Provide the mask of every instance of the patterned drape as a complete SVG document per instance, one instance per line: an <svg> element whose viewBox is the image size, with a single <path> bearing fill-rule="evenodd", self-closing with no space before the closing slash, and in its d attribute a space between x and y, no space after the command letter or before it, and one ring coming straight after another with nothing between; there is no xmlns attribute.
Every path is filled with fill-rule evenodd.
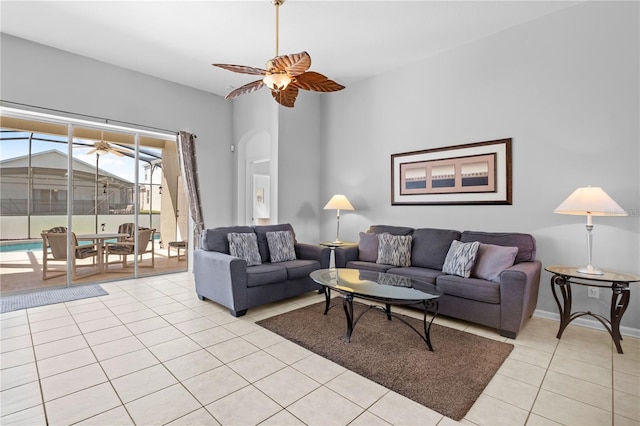
<svg viewBox="0 0 640 426"><path fill-rule="evenodd" d="M199 247L199 236L204 229L204 225L200 200L200 194L199 190L195 148L195 142L196 136L190 133L184 131L180 131L178 137L178 152L183 180L188 192L190 213L194 224L193 247Z"/></svg>

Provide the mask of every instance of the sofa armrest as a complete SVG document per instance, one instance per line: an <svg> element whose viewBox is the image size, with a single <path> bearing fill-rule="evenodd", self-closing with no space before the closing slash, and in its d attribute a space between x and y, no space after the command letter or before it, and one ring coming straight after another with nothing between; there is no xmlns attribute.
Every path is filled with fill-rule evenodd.
<svg viewBox="0 0 640 426"><path fill-rule="evenodd" d="M526 320L531 317L535 309L537 303L539 286L541 271L541 262L537 260L529 262L521 262L503 271L500 275L501 321L500 331L503 336L515 338L517 333Z"/></svg>
<svg viewBox="0 0 640 426"><path fill-rule="evenodd" d="M247 266L246 261L220 252L195 249L193 254L195 286L197 295L201 299L206 298L221 304L230 309L232 315L236 316L247 310Z"/></svg>
<svg viewBox="0 0 640 426"><path fill-rule="evenodd" d="M329 268L330 258L330 249L326 247L319 245L303 243L296 243L295 246L296 256L298 259L311 260L317 260L320 264L322 269Z"/></svg>
<svg viewBox="0 0 640 426"><path fill-rule="evenodd" d="M359 251L358 246L351 246L347 247L341 247L335 248L335 268L342 268L346 267L347 262L352 261L358 260L359 256Z"/></svg>

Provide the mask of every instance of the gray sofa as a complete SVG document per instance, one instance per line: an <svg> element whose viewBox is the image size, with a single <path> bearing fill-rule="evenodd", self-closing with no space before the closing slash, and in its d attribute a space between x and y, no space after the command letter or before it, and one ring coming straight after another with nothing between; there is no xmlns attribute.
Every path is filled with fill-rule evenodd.
<svg viewBox="0 0 640 426"><path fill-rule="evenodd" d="M541 270L541 262L536 259L536 243L533 235L518 233L496 233L425 228L419 229L397 226L377 225L372 227L366 232L375 234L388 233L394 235L412 235L411 256L411 266L399 267L360 260L359 246L339 248L335 249L335 259L336 267L342 267L371 270L401 275L420 279L436 286L443 294L439 300L438 313L498 329L502 336L514 338L527 320L533 313L536 307ZM506 268L493 281L477 278L472 275L468 278L443 273L442 268L449 249L453 240L464 242L478 241L485 244L518 248L513 266Z"/></svg>
<svg viewBox="0 0 640 426"><path fill-rule="evenodd" d="M296 236L290 223L281 225L220 227L203 231L200 237L200 247L194 251L194 269L196 293L201 300L208 299L227 307L232 315L237 317L245 314L249 308L295 296L322 288L308 276L312 271L329 267L330 249L323 246L294 242L296 259L272 264L266 233L276 231L291 231ZM230 255L227 233L256 233L258 249L262 263L258 265L248 266L245 260Z"/></svg>

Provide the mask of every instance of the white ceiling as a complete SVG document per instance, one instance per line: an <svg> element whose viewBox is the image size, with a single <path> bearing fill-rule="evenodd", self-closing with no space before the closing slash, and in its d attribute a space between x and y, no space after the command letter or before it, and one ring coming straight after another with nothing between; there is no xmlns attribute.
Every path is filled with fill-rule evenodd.
<svg viewBox="0 0 640 426"><path fill-rule="evenodd" d="M2 32L223 96L233 88L257 79L253 76L234 73L213 67L212 63L240 64L264 68L266 60L275 56L275 9L270 0L247 1L13 1L1 0L0 5L0 28ZM397 68L413 64L424 58L574 5L576 1L333 1L288 0L280 9L280 54L295 53L306 50L313 60L311 70L322 73L344 85Z"/></svg>

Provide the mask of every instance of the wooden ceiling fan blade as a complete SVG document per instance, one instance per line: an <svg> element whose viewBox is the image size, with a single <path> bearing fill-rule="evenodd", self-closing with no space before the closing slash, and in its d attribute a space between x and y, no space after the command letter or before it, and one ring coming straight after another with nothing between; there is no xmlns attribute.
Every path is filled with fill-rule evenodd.
<svg viewBox="0 0 640 426"><path fill-rule="evenodd" d="M94 148L87 152L87 155L93 154L93 153L97 152L97 148Z"/></svg>
<svg viewBox="0 0 640 426"><path fill-rule="evenodd" d="M228 99L233 99L241 95L248 94L258 90L264 86L263 80L258 80L253 82L249 83L238 88L226 95L225 99L230 100Z"/></svg>
<svg viewBox="0 0 640 426"><path fill-rule="evenodd" d="M254 67L245 66L241 65L221 64L211 64L214 66L222 68L233 72L245 74L256 75L266 75L266 70Z"/></svg>
<svg viewBox="0 0 640 426"><path fill-rule="evenodd" d="M111 152L117 156L122 157L124 156L124 154L118 150L114 149L111 149L110 152Z"/></svg>
<svg viewBox="0 0 640 426"><path fill-rule="evenodd" d="M277 102L286 107L293 107L296 99L299 92L298 88L290 85L284 90L278 90L280 91L272 90L271 92L273 97Z"/></svg>
<svg viewBox="0 0 640 426"><path fill-rule="evenodd" d="M308 53L303 51L299 53L279 56L275 58L271 61L274 67L281 71L285 71L290 76L294 77L302 74L310 68L311 64L311 59Z"/></svg>
<svg viewBox="0 0 640 426"><path fill-rule="evenodd" d="M317 72L310 71L300 75L290 84L294 86L306 90L321 92L332 92L341 90L346 87L336 82Z"/></svg>

